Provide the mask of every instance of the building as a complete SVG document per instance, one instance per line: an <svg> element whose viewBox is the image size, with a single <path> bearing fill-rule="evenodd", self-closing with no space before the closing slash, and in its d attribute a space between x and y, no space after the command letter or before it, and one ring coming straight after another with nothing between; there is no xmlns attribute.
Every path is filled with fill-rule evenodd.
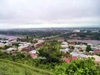
<svg viewBox="0 0 100 75"><path fill-rule="evenodd" d="M65 53L69 51L71 49L67 48L65 49L60 49L61 52L65 52Z"/></svg>
<svg viewBox="0 0 100 75"><path fill-rule="evenodd" d="M12 43L10 42L4 44L7 46L12 46Z"/></svg>
<svg viewBox="0 0 100 75"><path fill-rule="evenodd" d="M62 45L68 45L68 43L66 42L62 42Z"/></svg>
<svg viewBox="0 0 100 75"><path fill-rule="evenodd" d="M62 48L68 48L70 46L66 45L61 45Z"/></svg>
<svg viewBox="0 0 100 75"><path fill-rule="evenodd" d="M75 45L75 48L77 48L81 50L86 50L87 46L85 45Z"/></svg>
<svg viewBox="0 0 100 75"><path fill-rule="evenodd" d="M30 55L33 59L37 58L37 54L30 54Z"/></svg>
<svg viewBox="0 0 100 75"><path fill-rule="evenodd" d="M1 48L5 47L5 44L4 43L0 43L0 47L3 47Z"/></svg>
<svg viewBox="0 0 100 75"><path fill-rule="evenodd" d="M73 32L80 32L80 30L76 29L77 30L73 30Z"/></svg>
<svg viewBox="0 0 100 75"><path fill-rule="evenodd" d="M68 48L69 47L67 42L62 42L62 43L61 47L64 48Z"/></svg>
<svg viewBox="0 0 100 75"><path fill-rule="evenodd" d="M96 49L95 48L94 53L100 54L100 49Z"/></svg>
<svg viewBox="0 0 100 75"><path fill-rule="evenodd" d="M18 48L19 51L29 51L33 50L32 45L31 43L21 42L22 43L18 45L20 45Z"/></svg>
<svg viewBox="0 0 100 75"><path fill-rule="evenodd" d="M9 48L5 51L8 53L10 53L12 51L18 50L15 48Z"/></svg>
<svg viewBox="0 0 100 75"><path fill-rule="evenodd" d="M38 52L36 50L33 50L28 53L35 54Z"/></svg>
<svg viewBox="0 0 100 75"><path fill-rule="evenodd" d="M87 56L87 55L74 52L69 53L73 56L77 57L86 58Z"/></svg>
<svg viewBox="0 0 100 75"><path fill-rule="evenodd" d="M40 47L44 45L43 43L38 43L33 45L35 46L33 47Z"/></svg>

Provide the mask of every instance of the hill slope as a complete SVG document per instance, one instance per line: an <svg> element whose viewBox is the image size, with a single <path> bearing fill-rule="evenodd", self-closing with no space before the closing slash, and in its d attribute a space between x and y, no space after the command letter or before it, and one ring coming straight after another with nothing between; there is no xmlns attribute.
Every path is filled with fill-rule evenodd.
<svg viewBox="0 0 100 75"><path fill-rule="evenodd" d="M0 75L54 75L52 73L44 70L38 69L37 68L28 66L24 64L16 63L18 62L13 62L8 60L0 59Z"/></svg>

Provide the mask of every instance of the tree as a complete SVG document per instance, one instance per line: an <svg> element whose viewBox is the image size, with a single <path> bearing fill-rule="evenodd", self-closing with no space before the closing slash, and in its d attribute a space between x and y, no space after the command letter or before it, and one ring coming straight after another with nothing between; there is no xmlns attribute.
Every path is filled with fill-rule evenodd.
<svg viewBox="0 0 100 75"><path fill-rule="evenodd" d="M100 71L97 71L96 67L95 66L94 59L92 58L86 58L88 59L83 59L73 60L69 63L64 63L60 65L57 65L55 68L55 75L99 75L100 73Z"/></svg>
<svg viewBox="0 0 100 75"><path fill-rule="evenodd" d="M6 45L5 45L3 49L7 49L11 47Z"/></svg>
<svg viewBox="0 0 100 75"><path fill-rule="evenodd" d="M86 51L88 52L92 50L90 45L87 45Z"/></svg>
<svg viewBox="0 0 100 75"><path fill-rule="evenodd" d="M61 44L60 43L55 41L52 42L48 41L50 42L45 42L45 45L39 49L39 56L45 57L47 59L43 61L48 62L50 63L53 62L60 62L61 58L61 51L60 53Z"/></svg>
<svg viewBox="0 0 100 75"><path fill-rule="evenodd" d="M33 43L37 43L38 41L37 40L33 40Z"/></svg>

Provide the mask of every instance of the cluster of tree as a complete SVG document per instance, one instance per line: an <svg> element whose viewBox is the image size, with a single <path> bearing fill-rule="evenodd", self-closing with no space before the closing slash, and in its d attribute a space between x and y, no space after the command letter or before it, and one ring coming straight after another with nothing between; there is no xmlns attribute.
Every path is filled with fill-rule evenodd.
<svg viewBox="0 0 100 75"><path fill-rule="evenodd" d="M19 43L13 43L12 46L19 47Z"/></svg>
<svg viewBox="0 0 100 75"><path fill-rule="evenodd" d="M22 58L26 58L25 57L26 52L20 52L8 53L0 51L0 59L6 59L14 61L24 59ZM29 53L27 56L28 58Z"/></svg>
<svg viewBox="0 0 100 75"><path fill-rule="evenodd" d="M7 49L11 47L12 46L9 46L5 45L4 47L0 47L0 49L6 50Z"/></svg>
<svg viewBox="0 0 100 75"><path fill-rule="evenodd" d="M77 33L73 32L68 32L70 33L62 34L64 33L60 34L60 37L64 37L66 39L74 39L85 40L89 39L88 40L92 39L90 40L100 40L100 36L99 33L95 32L94 33L92 32L85 32L87 33L81 32ZM74 36L74 34L75 34L75 35ZM72 36L73 36L73 37L72 38Z"/></svg>
<svg viewBox="0 0 100 75"><path fill-rule="evenodd" d="M5 38L4 38L0 38L0 40L9 40Z"/></svg>
<svg viewBox="0 0 100 75"><path fill-rule="evenodd" d="M27 38L17 38L17 41L28 42L33 43L37 43L38 41L36 39L35 41L33 37L28 38L30 37L28 36L25 37Z"/></svg>
<svg viewBox="0 0 100 75"><path fill-rule="evenodd" d="M93 58L89 58L87 59L83 59L73 60L69 63L64 63L60 65L57 65L55 68L55 75L99 75L100 73L100 71L96 69L95 64L93 60L95 60Z"/></svg>
<svg viewBox="0 0 100 75"><path fill-rule="evenodd" d="M48 31L0 31L0 34L11 35L22 35L20 36L24 35L22 36L28 36L38 38L46 37L53 36L60 34L60 32Z"/></svg>
<svg viewBox="0 0 100 75"><path fill-rule="evenodd" d="M89 46L88 44L86 50L87 52L92 51L90 44Z"/></svg>
<svg viewBox="0 0 100 75"><path fill-rule="evenodd" d="M51 62L59 63L61 60L61 50L60 52L61 47L61 43L55 40L51 41L47 41L43 44L45 45L40 48L39 49L39 56L45 57L47 59L43 60L45 59L41 60L41 62L46 63L53 63Z"/></svg>

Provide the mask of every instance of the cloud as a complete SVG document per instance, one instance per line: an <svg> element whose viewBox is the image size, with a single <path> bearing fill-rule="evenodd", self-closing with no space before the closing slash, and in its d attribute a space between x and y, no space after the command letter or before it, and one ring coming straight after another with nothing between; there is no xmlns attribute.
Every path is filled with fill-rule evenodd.
<svg viewBox="0 0 100 75"><path fill-rule="evenodd" d="M35 26L38 25L38 26L42 24L100 24L100 0L0 0L0 25L2 25L2 24L6 26L6 25L10 27L12 27L12 25L15 25L16 28L16 25L24 25L22 26L30 24Z"/></svg>

